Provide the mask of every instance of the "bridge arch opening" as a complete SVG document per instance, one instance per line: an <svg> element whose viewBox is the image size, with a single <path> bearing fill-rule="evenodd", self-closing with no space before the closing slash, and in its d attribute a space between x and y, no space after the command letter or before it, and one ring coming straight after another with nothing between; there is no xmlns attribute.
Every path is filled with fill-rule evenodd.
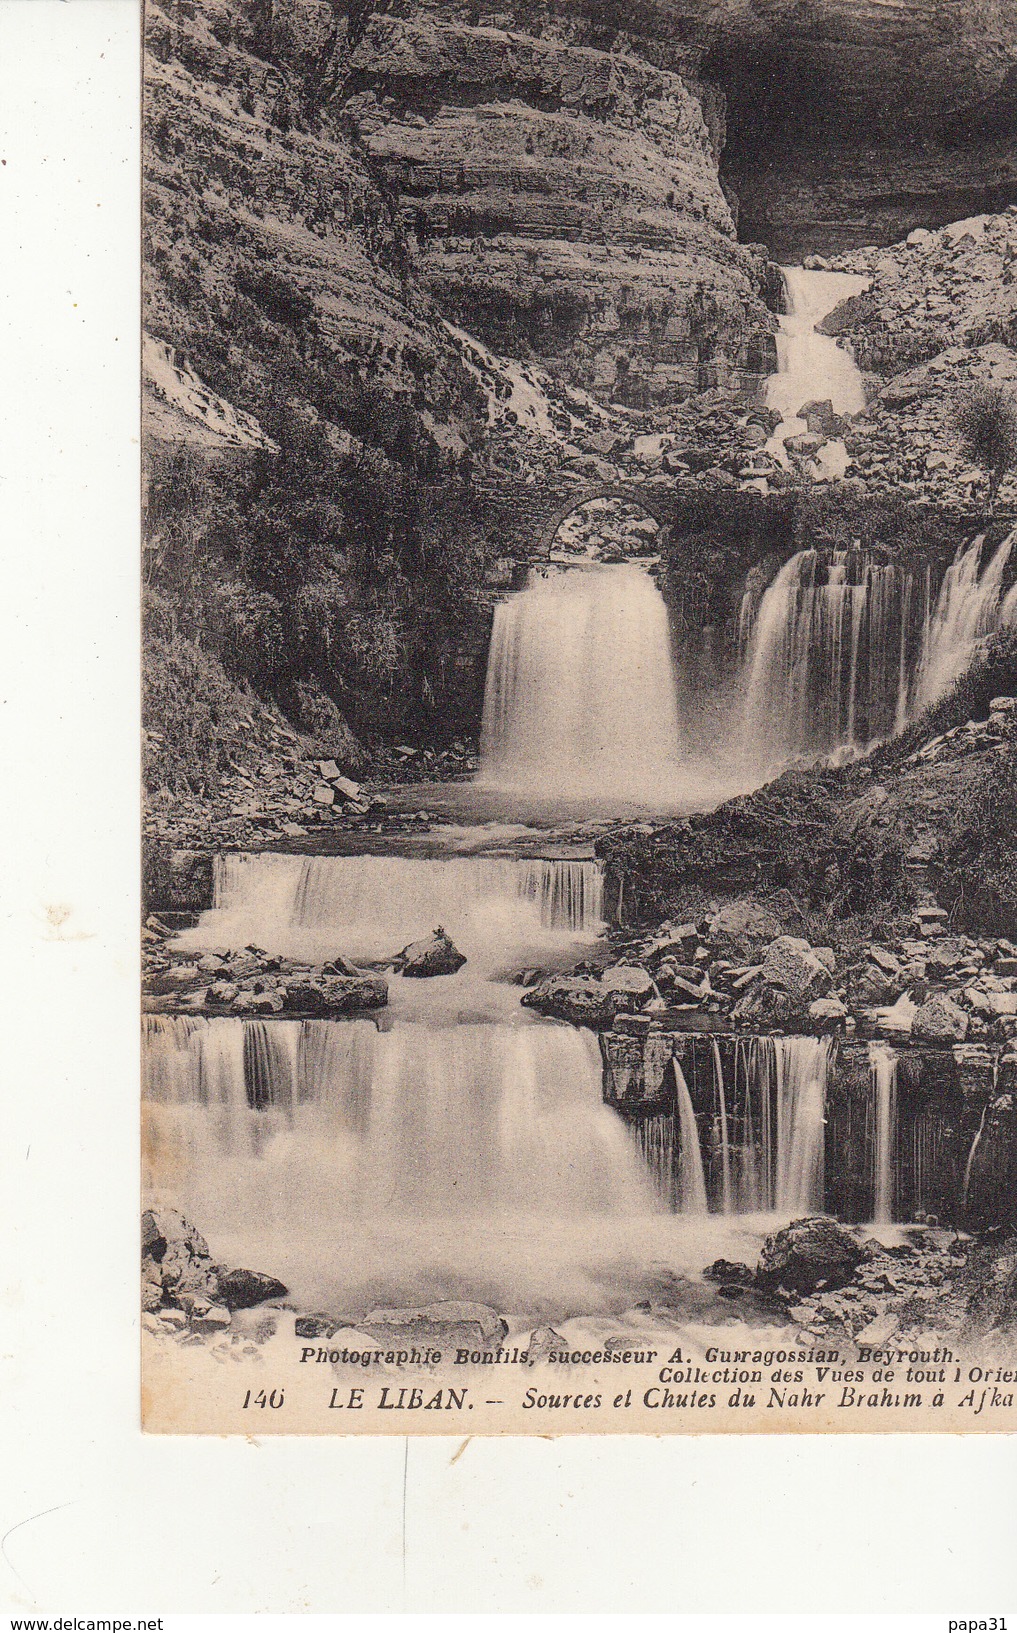
<svg viewBox="0 0 1017 1633"><path fill-rule="evenodd" d="M668 533L667 526L655 507L627 493L609 490L577 498L558 512L545 529L543 555L557 563L581 563L585 561L610 563L658 557Z"/></svg>

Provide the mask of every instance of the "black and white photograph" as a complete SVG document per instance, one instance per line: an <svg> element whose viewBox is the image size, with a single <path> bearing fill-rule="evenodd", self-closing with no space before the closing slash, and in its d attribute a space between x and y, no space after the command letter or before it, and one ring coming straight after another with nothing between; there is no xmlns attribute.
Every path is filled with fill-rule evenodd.
<svg viewBox="0 0 1017 1633"><path fill-rule="evenodd" d="M145 0L143 67L141 1368L144 1429L160 1435L642 1435L1000 1432L1017 1417L1017 0L505 0Z"/></svg>

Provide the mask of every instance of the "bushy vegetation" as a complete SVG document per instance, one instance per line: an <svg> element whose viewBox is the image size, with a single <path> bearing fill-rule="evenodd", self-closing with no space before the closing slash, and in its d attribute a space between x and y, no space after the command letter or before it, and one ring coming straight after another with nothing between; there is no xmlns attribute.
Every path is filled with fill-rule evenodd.
<svg viewBox="0 0 1017 1633"><path fill-rule="evenodd" d="M697 916L711 900L747 893L772 903L782 920L816 935L821 924L832 939L840 939L834 920L851 926L859 915L885 914L903 908L908 892L903 864L906 841L898 827L856 830L840 821L847 803L858 792L849 771L790 772L758 791L727 802L715 811L662 827L649 835L625 830L598 843L597 851L624 880L624 899L637 902L644 917Z"/></svg>
<svg viewBox="0 0 1017 1633"><path fill-rule="evenodd" d="M160 597L148 595L148 626L146 662L144 667L142 719L146 730L144 775L149 788L214 796L231 766L244 763L259 752L259 722L263 720L263 709L250 689L237 684L214 657L184 637L171 632L172 613Z"/></svg>
<svg viewBox="0 0 1017 1633"><path fill-rule="evenodd" d="M484 577L485 548L466 484L453 470L440 485L374 451L338 455L323 429L309 416L290 410L278 414L269 427L280 451L215 461L181 448L158 461L150 482L146 581L158 595L158 626L149 633L191 643L217 661L232 680L250 686L311 729L322 729L330 706L362 736L462 730L456 699L447 693L456 673L457 650L477 613L471 596Z"/></svg>
<svg viewBox="0 0 1017 1633"><path fill-rule="evenodd" d="M957 402L954 412L954 426L965 454L982 469L987 478L989 508L994 507L1002 478L1017 466L1017 396L1008 388L999 384L983 383L973 387Z"/></svg>
<svg viewBox="0 0 1017 1633"><path fill-rule="evenodd" d="M945 846L945 871L954 891L954 910L959 921L976 925L984 931L1017 936L1017 825L1014 814L1014 798L1017 787L1017 745L1010 745L979 777L956 812Z"/></svg>

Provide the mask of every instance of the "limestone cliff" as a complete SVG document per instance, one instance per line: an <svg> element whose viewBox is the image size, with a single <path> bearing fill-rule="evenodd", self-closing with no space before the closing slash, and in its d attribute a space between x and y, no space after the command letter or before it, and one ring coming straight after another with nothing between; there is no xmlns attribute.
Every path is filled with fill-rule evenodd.
<svg viewBox="0 0 1017 1633"><path fill-rule="evenodd" d="M448 455L464 452L482 412L484 398L429 301L414 288L411 253L393 208L355 137L317 98L311 45L329 7L304 5L298 18L300 51L281 52L254 27L266 9L253 1L240 11L221 0L150 2L146 8L145 326L158 347L148 349L149 433L216 449L245 445L226 425L231 408L252 418L248 445L257 445L260 416L297 402L328 426L337 448L359 437L395 457L406 440L429 439ZM228 406L210 412L211 399Z"/></svg>
<svg viewBox="0 0 1017 1633"><path fill-rule="evenodd" d="M756 0L753 9L766 31L749 42L735 30L724 37L709 66L728 95L728 142L723 175L740 197L743 233L763 239L783 261L902 238L916 226L937 226L977 211L998 210L1017 199L1017 4L1009 0Z"/></svg>
<svg viewBox="0 0 1017 1633"><path fill-rule="evenodd" d="M646 61L623 37L605 40L579 16L491 17L469 27L456 6L416 5L373 19L350 61L344 104L375 163L401 201L403 225L415 237L421 273L442 309L499 350L541 359L600 397L644 407L716 385L754 389L774 365L773 322L763 303L763 259L737 243L731 210L718 182L718 101L696 93L678 73Z"/></svg>

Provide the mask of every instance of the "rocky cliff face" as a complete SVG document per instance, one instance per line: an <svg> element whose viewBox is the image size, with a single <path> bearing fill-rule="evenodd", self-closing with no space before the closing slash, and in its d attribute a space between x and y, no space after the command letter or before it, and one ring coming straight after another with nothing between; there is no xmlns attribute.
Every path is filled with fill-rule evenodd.
<svg viewBox="0 0 1017 1633"><path fill-rule="evenodd" d="M145 323L159 347L149 349L150 433L214 449L258 444L259 420L271 403L300 402L329 427L338 448L361 436L385 449L399 439L395 414L380 403L404 404L413 414L413 429L450 454L463 451L476 428L483 398L431 303L414 288L411 253L394 210L354 135L326 108L315 74L316 51L328 37L329 6L308 4L291 13L287 35L256 0L238 11L221 0L147 5L145 263ZM251 418L239 440L229 422L229 406Z"/></svg>
<svg viewBox="0 0 1017 1633"><path fill-rule="evenodd" d="M375 164L400 199L403 224L416 243L421 275L443 311L498 350L539 359L601 398L646 408L714 385L753 390L774 366L772 320L763 303L764 259L736 243L733 217L718 180L719 102L638 54L637 43L617 37L605 41L591 22L575 16L491 16L469 26L455 5L413 5L374 19L350 60L343 102Z"/></svg>
<svg viewBox="0 0 1017 1633"><path fill-rule="evenodd" d="M764 27L753 39L735 27L724 35L708 66L728 95L728 139L723 174L741 198L742 235L762 238L782 261L902 238L916 226L935 226L977 211L998 210L1017 198L1017 108L1017 7L1012 0L827 0L757 0L752 9Z"/></svg>

